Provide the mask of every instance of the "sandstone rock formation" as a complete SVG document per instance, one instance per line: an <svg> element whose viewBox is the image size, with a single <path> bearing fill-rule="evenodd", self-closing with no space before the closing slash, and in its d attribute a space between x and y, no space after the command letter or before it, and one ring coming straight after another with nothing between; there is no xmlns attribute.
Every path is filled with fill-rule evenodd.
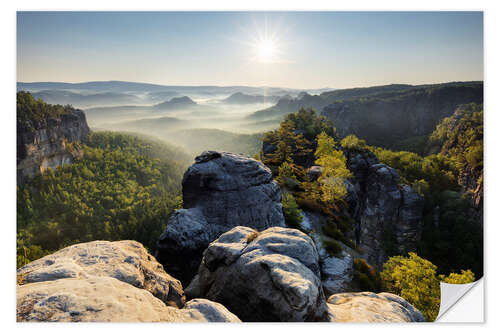
<svg viewBox="0 0 500 333"><path fill-rule="evenodd" d="M161 300L153 296L149 291L138 288L114 278L102 276L92 276L88 278L65 278L22 285L17 287L17 308L16 315L17 321L82 322L241 322L238 318L232 314L222 305L206 300L192 300L182 309L165 305Z"/></svg>
<svg viewBox="0 0 500 333"><path fill-rule="evenodd" d="M312 240L305 234L295 229L275 227L259 232L251 228L239 226L221 235L216 241L212 242L205 252L199 271L200 292L202 296L225 305L228 309L244 321L327 321L327 309L321 284L317 250Z"/></svg>
<svg viewBox="0 0 500 333"><path fill-rule="evenodd" d="M21 124L18 123L17 132L17 182L20 184L24 183L27 179L43 172L48 168L52 169L56 167L71 164L74 158L81 156L82 152L75 146L71 147L67 144L82 141L88 136L90 131L83 111L72 109L66 113L62 114L56 118L50 118L37 123Z"/></svg>
<svg viewBox="0 0 500 333"><path fill-rule="evenodd" d="M263 230L273 226L284 226L284 220L281 203L281 192L277 183L273 181L271 171L259 161L230 153L209 151L195 158L195 162L186 172L183 179L183 209L174 213L160 238L156 255L167 271L187 285L195 275L202 258L202 254L209 244L223 233L236 226L246 226L259 230Z"/></svg>
<svg viewBox="0 0 500 333"><path fill-rule="evenodd" d="M144 248L139 242L131 241L109 242L105 240L73 245L28 264L17 271L17 321L38 321L131 322L241 322L238 318L227 310L223 305L204 299L194 299L184 304L185 299L180 282L174 279L164 271L162 267Z"/></svg>
<svg viewBox="0 0 500 333"><path fill-rule="evenodd" d="M180 282L167 274L153 256L148 253L141 243L126 240L114 242L104 241L96 241L69 246L54 253L32 262L17 270L17 274L22 277L24 283L35 283L69 278L78 279L87 279L93 277L110 277L148 291L154 296L168 305L182 307L185 301L184 293Z"/></svg>
<svg viewBox="0 0 500 333"><path fill-rule="evenodd" d="M330 317L330 321L335 322L422 322L426 321L422 314L414 307L402 298L396 295L388 293L381 293L377 294L370 292L362 292L358 293L341 293L330 296L328 300L328 309Z"/></svg>
<svg viewBox="0 0 500 333"><path fill-rule="evenodd" d="M395 169L380 163L373 153L367 151L345 150L344 153L347 158L347 166L354 176L350 181L347 188L348 192L346 199L349 205L349 213L355 221L353 238L364 253L364 258L371 264L380 268L387 258L388 250L392 251L391 255L415 250L422 231L423 197L414 191L409 186L400 184L399 175Z"/></svg>

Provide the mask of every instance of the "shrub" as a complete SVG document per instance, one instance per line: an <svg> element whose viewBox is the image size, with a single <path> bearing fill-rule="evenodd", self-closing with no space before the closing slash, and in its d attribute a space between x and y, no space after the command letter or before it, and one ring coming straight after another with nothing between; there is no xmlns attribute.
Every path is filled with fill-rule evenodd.
<svg viewBox="0 0 500 333"><path fill-rule="evenodd" d="M323 246L328 253L332 256L338 256L340 255L342 251L342 246L335 240L331 239L327 239L323 241Z"/></svg>

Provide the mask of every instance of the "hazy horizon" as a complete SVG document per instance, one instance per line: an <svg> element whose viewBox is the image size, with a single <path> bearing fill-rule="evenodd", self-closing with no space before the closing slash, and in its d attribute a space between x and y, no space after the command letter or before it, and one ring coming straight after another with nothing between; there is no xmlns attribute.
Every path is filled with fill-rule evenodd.
<svg viewBox="0 0 500 333"><path fill-rule="evenodd" d="M122 81L181 86L226 86L279 87L295 89L348 88L392 84L427 84L457 81L483 81L483 12L17 12L17 82L61 82Z"/></svg>

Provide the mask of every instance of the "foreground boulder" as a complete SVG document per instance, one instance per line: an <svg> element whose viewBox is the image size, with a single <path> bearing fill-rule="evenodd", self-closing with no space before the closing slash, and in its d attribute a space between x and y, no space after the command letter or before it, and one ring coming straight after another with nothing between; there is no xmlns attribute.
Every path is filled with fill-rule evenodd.
<svg viewBox="0 0 500 333"><path fill-rule="evenodd" d="M239 226L223 234L206 249L199 270L199 285L201 296L223 304L243 321L323 321L328 320L326 301L321 284L317 250L312 240L305 234L295 229L275 227L259 232L251 228Z"/></svg>
<svg viewBox="0 0 500 333"><path fill-rule="evenodd" d="M197 157L194 164L185 172L183 179L183 208L173 214L160 238L156 255L167 271L181 280L184 285L188 284L197 272L204 251L210 243L223 233L236 226L243 225L259 230L263 230L275 226L285 226L281 203L281 192L277 183L273 181L271 171L263 164L256 160L229 153L209 151Z"/></svg>
<svg viewBox="0 0 500 333"><path fill-rule="evenodd" d="M217 321L240 322L239 319L221 305L207 300L194 300L187 303L185 309L179 309L165 305L161 300L153 296L149 291L138 288L114 278L93 276L85 279L77 278L66 278L22 285L17 287L17 308L16 315L17 321L70 322L208 322Z"/></svg>
<svg viewBox="0 0 500 333"><path fill-rule="evenodd" d="M402 298L396 295L388 293L381 293L377 294L370 292L361 292L357 293L344 293L332 295L328 300L328 309L330 317L330 321L335 322L422 322L426 321L423 315L417 309Z"/></svg>
<svg viewBox="0 0 500 333"><path fill-rule="evenodd" d="M126 240L113 242L105 241L96 241L69 246L54 253L32 262L17 270L17 274L25 284L71 278L84 279L95 277L110 277L148 291L154 296L168 305L182 307L185 301L184 293L180 282L165 272L162 267L153 256L149 254L142 244L135 241Z"/></svg>

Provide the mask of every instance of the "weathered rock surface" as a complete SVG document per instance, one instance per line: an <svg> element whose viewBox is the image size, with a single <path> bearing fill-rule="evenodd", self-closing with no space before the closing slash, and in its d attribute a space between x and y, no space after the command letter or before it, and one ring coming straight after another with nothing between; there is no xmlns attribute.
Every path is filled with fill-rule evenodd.
<svg viewBox="0 0 500 333"><path fill-rule="evenodd" d="M17 183L22 184L32 177L43 172L48 168L54 169L56 167L72 163L75 158L80 157L82 153L80 149L76 146L68 147L68 143L78 142L86 139L90 132L83 111L73 109L55 118L51 118L35 123L22 124L18 123L17 128Z"/></svg>
<svg viewBox="0 0 500 333"><path fill-rule="evenodd" d="M126 240L114 242L104 241L96 241L69 246L54 253L32 262L17 270L17 274L21 276L26 284L72 278L77 279L87 279L93 277L111 277L129 284L135 287L146 290L169 306L183 307L185 300L184 293L180 282L165 272L163 268L156 260L139 242Z"/></svg>
<svg viewBox="0 0 500 333"><path fill-rule="evenodd" d="M242 322L239 318L230 312L223 305L206 299L197 298L187 302L182 310L189 313L192 316L196 318L202 317L204 321L211 322Z"/></svg>
<svg viewBox="0 0 500 333"><path fill-rule="evenodd" d="M349 205L349 213L355 222L353 235L349 235L364 252L364 258L371 264L380 268L387 258L387 250L397 253L404 254L408 251L414 251L421 236L424 199L409 186L400 184L399 175L395 169L380 163L374 154L368 151L344 150L347 161L347 166L352 173L354 177L348 181L346 201Z"/></svg>
<svg viewBox="0 0 500 333"><path fill-rule="evenodd" d="M284 226L284 220L281 203L281 192L277 183L273 181L271 171L259 161L230 153L209 151L195 158L195 162L186 172L183 179L183 209L174 213L160 238L156 255L158 259L168 271L187 285L195 275L203 254L209 243L225 232L236 226L243 225L259 230L263 230L273 226Z"/></svg>
<svg viewBox="0 0 500 333"><path fill-rule="evenodd" d="M380 268L387 258L385 249L391 248L398 253L404 253L415 250L422 231L423 197L419 195L408 186L399 184L399 176L396 170L383 164L375 164L370 167L366 183L366 196L364 202L364 208L360 214L359 221L359 246L364 251L364 255L369 263L376 265Z"/></svg>
<svg viewBox="0 0 500 333"><path fill-rule="evenodd" d="M328 309L330 317L330 321L335 322L422 322L426 321L422 314L414 307L402 298L396 295L388 293L381 293L377 294L370 292L361 292L357 293L341 293L330 296L328 300Z"/></svg>
<svg viewBox="0 0 500 333"><path fill-rule="evenodd" d="M118 279L105 276L92 276L88 278L67 278L26 284L17 287L17 310L16 315L17 321L82 322L208 322L217 321L240 322L238 318L232 314L222 305L206 300L194 300L187 303L184 309L178 309L167 305L146 290L137 288Z"/></svg>
<svg viewBox="0 0 500 333"><path fill-rule="evenodd" d="M205 252L199 271L200 289L202 296L225 305L228 309L244 321L327 321L327 309L321 283L317 251L313 241L305 234L295 229L275 227L259 232L251 228L239 226L221 235L216 241L212 242Z"/></svg>

